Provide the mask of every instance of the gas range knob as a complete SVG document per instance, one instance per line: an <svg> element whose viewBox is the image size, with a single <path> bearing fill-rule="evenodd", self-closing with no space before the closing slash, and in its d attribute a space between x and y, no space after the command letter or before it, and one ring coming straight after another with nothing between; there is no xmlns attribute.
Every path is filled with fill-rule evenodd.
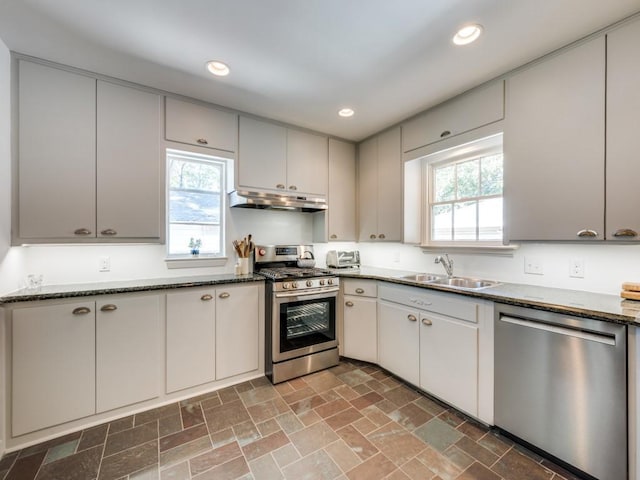
<svg viewBox="0 0 640 480"><path fill-rule="evenodd" d="M294 283L293 281L291 285L294 289L298 288L298 283L294 281Z"/></svg>
<svg viewBox="0 0 640 480"><path fill-rule="evenodd" d="M327 280L328 285L333 285L334 281L333 283L333 278L332 280L331 278Z"/></svg>
<svg viewBox="0 0 640 480"><path fill-rule="evenodd" d="M312 287L313 285L313 281L311 280L307 280L306 282L306 286L308 287Z"/></svg>
<svg viewBox="0 0 640 480"><path fill-rule="evenodd" d="M260 248L259 250L258 248L258 255L260 256L264 256L266 254L266 250L264 248Z"/></svg>
<svg viewBox="0 0 640 480"><path fill-rule="evenodd" d="M325 281L324 279L320 279L319 282L320 285L323 286L324 286L326 282Z"/></svg>
<svg viewBox="0 0 640 480"><path fill-rule="evenodd" d="M287 290L287 288L288 290L290 286L289 283L285 282L283 284L283 289Z"/></svg>

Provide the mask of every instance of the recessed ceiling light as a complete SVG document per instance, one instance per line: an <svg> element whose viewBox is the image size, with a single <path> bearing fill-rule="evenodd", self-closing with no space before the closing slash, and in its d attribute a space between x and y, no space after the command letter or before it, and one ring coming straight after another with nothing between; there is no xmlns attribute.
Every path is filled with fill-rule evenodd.
<svg viewBox="0 0 640 480"><path fill-rule="evenodd" d="M349 117L353 116L355 112L353 109L349 108L341 108L343 109L339 110L338 115L342 117Z"/></svg>
<svg viewBox="0 0 640 480"><path fill-rule="evenodd" d="M466 45L471 43L478 39L481 34L483 30L482 26L478 24L471 24L460 28L453 38L454 44L459 45Z"/></svg>
<svg viewBox="0 0 640 480"><path fill-rule="evenodd" d="M219 76L225 76L229 74L230 70L228 66L224 63L219 61L209 61L206 65L208 71L214 75Z"/></svg>

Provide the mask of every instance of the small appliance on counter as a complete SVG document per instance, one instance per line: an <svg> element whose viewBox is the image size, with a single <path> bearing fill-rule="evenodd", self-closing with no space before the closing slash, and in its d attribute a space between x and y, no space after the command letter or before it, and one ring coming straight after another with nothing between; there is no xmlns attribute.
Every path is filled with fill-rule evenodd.
<svg viewBox="0 0 640 480"><path fill-rule="evenodd" d="M360 268L360 255L358 250L346 251L341 251L331 250L327 252L326 259L326 265L330 268L347 268L356 269Z"/></svg>

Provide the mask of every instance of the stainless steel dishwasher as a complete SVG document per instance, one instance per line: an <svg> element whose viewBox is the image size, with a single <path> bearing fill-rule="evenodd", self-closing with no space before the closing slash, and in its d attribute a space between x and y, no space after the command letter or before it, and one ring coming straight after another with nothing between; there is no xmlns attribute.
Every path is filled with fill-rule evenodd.
<svg viewBox="0 0 640 480"><path fill-rule="evenodd" d="M496 305L495 342L495 424L503 430L600 480L627 480L627 383L626 326L594 320L505 305Z"/></svg>

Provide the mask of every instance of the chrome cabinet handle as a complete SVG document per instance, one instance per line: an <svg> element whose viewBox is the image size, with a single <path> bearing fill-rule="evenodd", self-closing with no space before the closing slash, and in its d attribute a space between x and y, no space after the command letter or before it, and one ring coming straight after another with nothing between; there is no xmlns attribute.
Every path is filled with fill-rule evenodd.
<svg viewBox="0 0 640 480"><path fill-rule="evenodd" d="M411 314L409 314L407 318L408 318L408 320L412 322L416 322L417 321L417 317L415 315Z"/></svg>
<svg viewBox="0 0 640 480"><path fill-rule="evenodd" d="M80 229L76 229L74 232L75 235L84 235L82 236L90 235L91 233L91 231L89 229L85 228L78 228Z"/></svg>
<svg viewBox="0 0 640 480"><path fill-rule="evenodd" d="M638 236L637 232L631 229L619 229L612 235L615 237L627 237L632 238Z"/></svg>
<svg viewBox="0 0 640 480"><path fill-rule="evenodd" d="M201 296L201 300L204 301L209 301L213 299L213 296L210 294L205 294Z"/></svg>
<svg viewBox="0 0 640 480"><path fill-rule="evenodd" d="M227 292L223 292L219 294L219 298L224 299L228 298L229 296L230 298L230 294Z"/></svg>
<svg viewBox="0 0 640 480"><path fill-rule="evenodd" d="M355 304L351 301L346 301L345 304L345 306L349 307L353 307L354 305Z"/></svg>
<svg viewBox="0 0 640 480"><path fill-rule="evenodd" d="M332 239L337 239L337 235L333 234L329 237Z"/></svg>
<svg viewBox="0 0 640 480"><path fill-rule="evenodd" d="M285 189L285 185L283 184L277 184L276 187L278 189Z"/></svg>
<svg viewBox="0 0 640 480"><path fill-rule="evenodd" d="M89 308L85 307L76 307L72 312L73 315L84 315L90 313L91 311Z"/></svg>
<svg viewBox="0 0 640 480"><path fill-rule="evenodd" d="M370 239L375 239L377 238L375 234L371 234L370 237Z"/></svg>
<svg viewBox="0 0 640 480"><path fill-rule="evenodd" d="M422 322L425 326L430 326L432 325L432 321L426 318L424 318L423 317Z"/></svg>
<svg viewBox="0 0 640 480"><path fill-rule="evenodd" d="M384 239L386 238L385 234L380 234L379 233L378 238L383 239Z"/></svg>
<svg viewBox="0 0 640 480"><path fill-rule="evenodd" d="M440 135L440 138L443 138L448 136L451 135L451 131L447 130L443 131Z"/></svg>
<svg viewBox="0 0 640 480"><path fill-rule="evenodd" d="M103 235L108 236L112 236L117 235L117 231L113 230L115 229L108 229L102 230L100 233Z"/></svg>
<svg viewBox="0 0 640 480"><path fill-rule="evenodd" d="M364 289L360 288L356 288L355 292L358 294L363 294L365 292Z"/></svg>
<svg viewBox="0 0 640 480"><path fill-rule="evenodd" d="M197 138L197 143L203 145L208 145L208 141L204 138L199 138L198 140Z"/></svg>
<svg viewBox="0 0 640 480"><path fill-rule="evenodd" d="M297 189L298 188L294 185L292 185L288 188L291 190L296 191Z"/></svg>
<svg viewBox="0 0 640 480"><path fill-rule="evenodd" d="M589 229L584 229L577 232L577 236L583 238L593 238L598 236L598 234L596 231Z"/></svg>
<svg viewBox="0 0 640 480"><path fill-rule="evenodd" d="M103 306L102 306L100 310L104 312L109 312L117 310L117 306L113 304L107 304Z"/></svg>

